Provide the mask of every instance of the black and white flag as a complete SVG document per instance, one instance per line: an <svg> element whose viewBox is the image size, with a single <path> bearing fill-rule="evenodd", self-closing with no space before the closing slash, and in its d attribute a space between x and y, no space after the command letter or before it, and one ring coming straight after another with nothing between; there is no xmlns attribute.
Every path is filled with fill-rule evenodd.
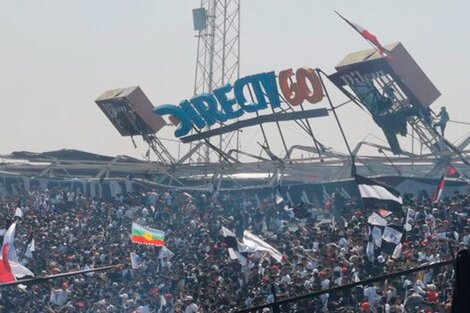
<svg viewBox="0 0 470 313"><path fill-rule="evenodd" d="M394 259L398 258L401 254L402 246L402 242L404 239L404 227L401 225L388 224L388 221L376 213L372 213L368 218L369 230L370 228L369 236L370 236L366 251L368 256L372 259L376 252L378 254L382 253L390 255Z"/></svg>
<svg viewBox="0 0 470 313"><path fill-rule="evenodd" d="M362 199L365 207L371 209L376 209L385 208L389 210L394 211L401 210L403 202L399 192L388 186L386 186L371 179L362 176L356 175L355 178Z"/></svg>
<svg viewBox="0 0 470 313"><path fill-rule="evenodd" d="M238 259L242 265L247 263L247 259L240 253L246 253L267 252L268 254L279 262L281 262L282 258L282 254L277 250L262 239L246 230L244 231L242 244L238 241L234 233L228 229L222 226L222 230L221 231L224 238L224 242L227 246L230 258L233 260Z"/></svg>
<svg viewBox="0 0 470 313"><path fill-rule="evenodd" d="M401 251L401 242L403 237L403 233L401 227L386 226L383 231L382 240L381 251L389 255L393 256L400 253ZM400 252L395 251L400 248Z"/></svg>
<svg viewBox="0 0 470 313"><path fill-rule="evenodd" d="M273 258L279 262L283 261L282 260L282 254L277 250L262 239L246 230L245 229L243 236L243 243L245 251L250 252L256 252L260 251L262 252L266 252Z"/></svg>
<svg viewBox="0 0 470 313"><path fill-rule="evenodd" d="M224 242L227 246L230 259L235 260L239 260L240 264L245 265L247 262L247 260L240 252L240 245L237 239L235 234L231 231L223 226L222 227L221 231L224 239ZM242 248L241 250L243 250L243 246Z"/></svg>
<svg viewBox="0 0 470 313"><path fill-rule="evenodd" d="M223 226L222 227L222 235L224 239L224 243L228 246L226 247L234 249L237 251L239 250L238 246L238 242L236 238L236 235L231 231Z"/></svg>

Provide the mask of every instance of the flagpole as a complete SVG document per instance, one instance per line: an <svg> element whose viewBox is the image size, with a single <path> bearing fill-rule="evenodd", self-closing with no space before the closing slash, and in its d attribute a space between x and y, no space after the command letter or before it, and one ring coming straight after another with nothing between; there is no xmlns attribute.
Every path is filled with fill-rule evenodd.
<svg viewBox="0 0 470 313"><path fill-rule="evenodd" d="M43 283L49 280L65 277L73 276L75 275L84 274L101 271L105 271L123 266L120 264L116 264L118 265L113 265L90 269L63 273L51 275L40 277L19 280L12 282L4 283L0 283L0 288L2 288L22 284L27 285Z"/></svg>
<svg viewBox="0 0 470 313"><path fill-rule="evenodd" d="M369 44L371 46L382 55L383 55L383 51L382 53L379 48L368 39L364 37L362 33L348 20L335 10L333 11L344 21L350 26L358 33L362 36L361 37L365 39ZM385 49L383 50L388 53L389 51Z"/></svg>

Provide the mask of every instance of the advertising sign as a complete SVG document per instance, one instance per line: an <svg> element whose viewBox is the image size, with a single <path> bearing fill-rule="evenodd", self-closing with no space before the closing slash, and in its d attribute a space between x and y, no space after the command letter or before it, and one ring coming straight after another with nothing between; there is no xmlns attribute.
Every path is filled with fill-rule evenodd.
<svg viewBox="0 0 470 313"><path fill-rule="evenodd" d="M181 137L187 135L193 127L200 130L208 126L239 118L244 115L261 111L270 107L273 109L281 107L281 95L288 104L295 107L306 101L312 104L318 103L324 96L322 85L317 73L312 68L304 67L299 69L294 73L292 69L281 71L277 78L274 71L244 77L239 79L233 84L227 84L214 90L210 93L199 94L188 100L182 100L179 105L167 104L156 107L153 112L160 116L168 115L171 122L178 127L175 132L175 137Z"/></svg>
<svg viewBox="0 0 470 313"><path fill-rule="evenodd" d="M153 106L152 104L140 88L137 86L106 91L99 98L95 100L96 103L122 136L131 136L144 134L154 134L167 124L162 117L152 114Z"/></svg>

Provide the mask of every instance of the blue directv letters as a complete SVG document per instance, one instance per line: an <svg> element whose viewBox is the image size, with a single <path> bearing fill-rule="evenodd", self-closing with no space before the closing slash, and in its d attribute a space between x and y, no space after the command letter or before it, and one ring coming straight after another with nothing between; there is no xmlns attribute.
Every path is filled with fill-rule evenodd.
<svg viewBox="0 0 470 313"><path fill-rule="evenodd" d="M269 102L272 108L279 108L281 105L279 94L277 86L275 73L273 70L272 72L264 73L265 74L260 74L260 78L261 84L263 87L269 100Z"/></svg>
<svg viewBox="0 0 470 313"><path fill-rule="evenodd" d="M243 110L240 108L234 111L233 107L237 102L236 98L228 99L226 94L232 90L232 86L229 84L227 84L223 86L214 90L214 94L223 110L227 119L233 119L239 117L243 114Z"/></svg>
<svg viewBox="0 0 470 313"><path fill-rule="evenodd" d="M187 135L193 127L200 129L219 123L242 116L246 112L256 112L267 108L268 104L273 108L281 108L281 101L278 88L277 79L274 71L239 78L233 86L228 83L221 87L214 89L212 94L208 93L199 94L188 100L181 101L178 106L169 104L160 106L154 109L153 112L158 115L171 115L181 122L179 124L170 118L178 127L175 132L175 136L179 137ZM246 99L246 92L249 92L250 100ZM303 97L312 103L315 103L309 98ZM288 101L287 102L293 105L298 105ZM311 80L312 84L316 82ZM232 92L233 96L229 96Z"/></svg>
<svg viewBox="0 0 470 313"><path fill-rule="evenodd" d="M242 107L245 112L255 112L259 110L267 107L264 99L264 95L262 95L262 91L259 85L259 81L255 74L252 76L248 76L240 79L235 82L234 87L234 94L240 107ZM250 87L250 83L253 88L255 96L258 98L258 103L252 102L254 103L249 103L244 94L243 90L246 86ZM260 95L261 92L261 99L259 99Z"/></svg>
<svg viewBox="0 0 470 313"><path fill-rule="evenodd" d="M192 122L197 128L201 129L205 127L206 125L205 121L204 121L188 100L183 100L185 101L181 101L179 105L181 108L188 116L192 121Z"/></svg>
<svg viewBox="0 0 470 313"><path fill-rule="evenodd" d="M224 113L219 111L217 107L217 102L213 95L208 93L204 93L193 97L190 101L193 106L194 106L201 116L209 126L213 125L217 122L225 122L227 119Z"/></svg>
<svg viewBox="0 0 470 313"><path fill-rule="evenodd" d="M188 134L191 129L193 124L191 119L179 106L173 105L168 104L159 106L153 110L154 113L161 116L166 115L172 115L180 121L179 126L174 133L176 137L180 137Z"/></svg>

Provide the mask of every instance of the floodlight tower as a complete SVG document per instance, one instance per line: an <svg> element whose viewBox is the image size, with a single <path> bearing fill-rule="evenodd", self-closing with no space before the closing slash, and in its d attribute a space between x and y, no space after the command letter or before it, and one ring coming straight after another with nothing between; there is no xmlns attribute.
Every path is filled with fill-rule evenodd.
<svg viewBox="0 0 470 313"><path fill-rule="evenodd" d="M201 0L201 7L193 10L194 30L198 31L197 39L198 37L196 64L194 88L194 94L199 94L205 92L210 92L215 88L228 83L232 83L239 78L240 52L240 0ZM219 136L217 143L211 143L223 151L227 151L231 149L239 150L239 131L233 133ZM194 155L204 159L206 163L210 162L212 149L206 144L201 151L196 152Z"/></svg>

